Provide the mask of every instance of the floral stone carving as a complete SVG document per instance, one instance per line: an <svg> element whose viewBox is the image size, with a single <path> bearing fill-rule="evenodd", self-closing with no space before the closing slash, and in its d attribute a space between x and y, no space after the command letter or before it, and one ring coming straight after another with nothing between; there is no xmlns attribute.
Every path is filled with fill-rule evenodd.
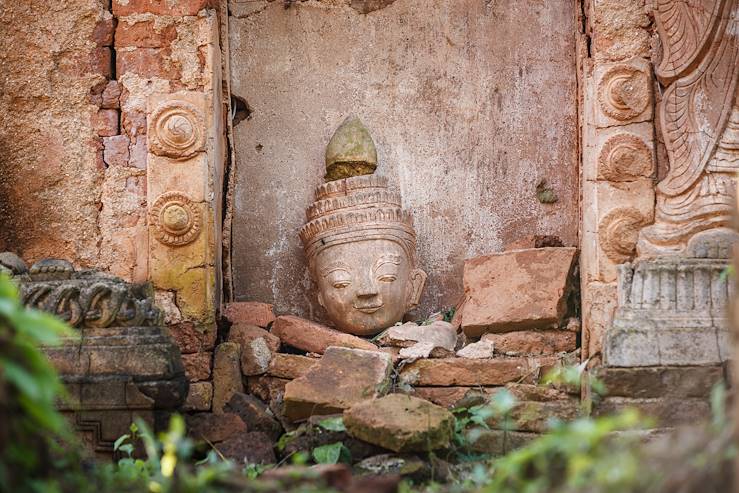
<svg viewBox="0 0 739 493"><path fill-rule="evenodd" d="M622 263L634 257L639 230L646 224L647 220L641 212L634 208L617 208L608 213L600 222L598 232L600 245L607 257L615 263Z"/></svg>
<svg viewBox="0 0 739 493"><path fill-rule="evenodd" d="M601 78L598 87L598 100L602 111L611 118L621 121L626 121L641 115L647 108L651 100L650 77L644 72L635 67L626 65L618 65L605 72Z"/></svg>
<svg viewBox="0 0 739 493"><path fill-rule="evenodd" d="M652 175L654 168L652 152L645 142L638 136L628 133L623 133L612 136L608 139L601 149L598 160L600 177L613 182L631 181L640 177L648 177Z"/></svg>
<svg viewBox="0 0 739 493"><path fill-rule="evenodd" d="M650 257L683 253L690 238L703 231L730 226L736 184L734 176L739 168L739 101L737 97L737 80L739 76L739 40L736 35L739 25L736 13L739 0L706 0L698 2L660 1L656 3L654 14L663 50L662 60L654 72L666 88L659 108L661 131L669 157L669 171L657 188L657 205L654 224L642 230L639 242L639 255Z"/></svg>
<svg viewBox="0 0 739 493"><path fill-rule="evenodd" d="M155 239L168 246L181 246L192 242L198 237L202 228L202 219L201 214L196 204L185 193L177 191L163 193L157 198L150 211L150 223L153 227Z"/></svg>
<svg viewBox="0 0 739 493"><path fill-rule="evenodd" d="M150 151L157 155L168 157L174 159L186 159L203 150L205 141L204 128L204 119L201 111L194 105L184 101L176 100L164 102L158 106L149 118L148 135L148 143Z"/></svg>
<svg viewBox="0 0 739 493"><path fill-rule="evenodd" d="M300 231L310 271L319 289L318 299L337 328L356 335L373 335L400 321L405 313L417 305L427 275L416 266L416 237L410 214L402 210L399 195L390 191L386 178L373 175L361 175L329 182L318 187L315 192L315 202L306 210L307 222Z"/></svg>

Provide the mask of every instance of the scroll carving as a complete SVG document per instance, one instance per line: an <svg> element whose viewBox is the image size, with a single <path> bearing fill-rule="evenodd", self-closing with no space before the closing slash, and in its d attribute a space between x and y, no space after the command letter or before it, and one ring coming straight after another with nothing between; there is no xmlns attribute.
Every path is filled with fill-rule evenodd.
<svg viewBox="0 0 739 493"><path fill-rule="evenodd" d="M653 256L683 253L688 240L700 231L729 226L736 185L734 175L739 168L739 106L737 102L737 80L739 73L739 20L736 15L739 0L704 0L695 2L682 0L658 0L655 10L655 17L664 55L655 73L666 88L660 107L661 130L669 158L669 171L658 187L655 224L642 230L639 242L639 255Z"/></svg>
<svg viewBox="0 0 739 493"><path fill-rule="evenodd" d="M598 99L602 112L609 117L619 121L626 121L641 115L647 108L651 100L650 78L648 74L635 67L627 65L618 65L610 69L603 74L598 85Z"/></svg>
<svg viewBox="0 0 739 493"><path fill-rule="evenodd" d="M639 230L647 223L647 220L641 212L634 208L618 208L608 213L601 221L598 228L599 234L599 243L608 258L617 264L625 262L634 257Z"/></svg>
<svg viewBox="0 0 739 493"><path fill-rule="evenodd" d="M599 164L599 173L602 178L614 182L631 181L640 177L647 177L652 175L654 168L652 152L645 142L638 136L628 133L621 133L613 136L607 140L601 149L598 160Z"/></svg>
<svg viewBox="0 0 739 493"><path fill-rule="evenodd" d="M149 149L155 154L175 159L186 159L203 150L205 138L204 133L204 119L200 110L188 102L178 100L165 102L158 106L151 116L148 131L148 139Z"/></svg>

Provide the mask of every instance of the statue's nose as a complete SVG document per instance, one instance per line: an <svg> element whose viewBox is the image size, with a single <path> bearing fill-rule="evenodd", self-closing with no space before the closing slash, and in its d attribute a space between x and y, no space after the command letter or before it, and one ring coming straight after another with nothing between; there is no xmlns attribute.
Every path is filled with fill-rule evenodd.
<svg viewBox="0 0 739 493"><path fill-rule="evenodd" d="M378 295L378 290L375 282L371 280L364 280L357 291L357 296L360 298L370 298Z"/></svg>

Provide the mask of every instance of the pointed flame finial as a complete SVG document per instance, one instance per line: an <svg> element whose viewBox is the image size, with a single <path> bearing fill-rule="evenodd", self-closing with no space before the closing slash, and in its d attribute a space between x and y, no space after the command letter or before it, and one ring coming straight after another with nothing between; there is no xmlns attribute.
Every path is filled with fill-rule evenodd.
<svg viewBox="0 0 739 493"><path fill-rule="evenodd" d="M372 174L377 166L377 152L371 136L368 130L356 115L349 115L337 129L328 143L325 156L326 170L325 181L331 181L355 176Z"/></svg>

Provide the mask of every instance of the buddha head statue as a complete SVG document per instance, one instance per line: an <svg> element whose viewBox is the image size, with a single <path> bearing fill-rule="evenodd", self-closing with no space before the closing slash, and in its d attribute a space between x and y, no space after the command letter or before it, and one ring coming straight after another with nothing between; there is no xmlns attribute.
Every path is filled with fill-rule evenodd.
<svg viewBox="0 0 739 493"><path fill-rule="evenodd" d="M405 313L417 305L426 279L426 274L416 265L416 237L410 214L402 210L399 194L389 190L386 178L370 174L362 174L368 167L356 167L358 175L334 180L319 186L315 192L315 201L306 211L307 221L300 232L311 274L318 287L318 299L337 329L356 335L374 335L400 321ZM374 146L365 128L359 144L350 148L372 149L368 154L355 153L350 156L335 156L345 171L353 169L353 160L377 159ZM341 126L332 139L332 143L341 138ZM356 136L358 127L354 122L352 132Z"/></svg>

